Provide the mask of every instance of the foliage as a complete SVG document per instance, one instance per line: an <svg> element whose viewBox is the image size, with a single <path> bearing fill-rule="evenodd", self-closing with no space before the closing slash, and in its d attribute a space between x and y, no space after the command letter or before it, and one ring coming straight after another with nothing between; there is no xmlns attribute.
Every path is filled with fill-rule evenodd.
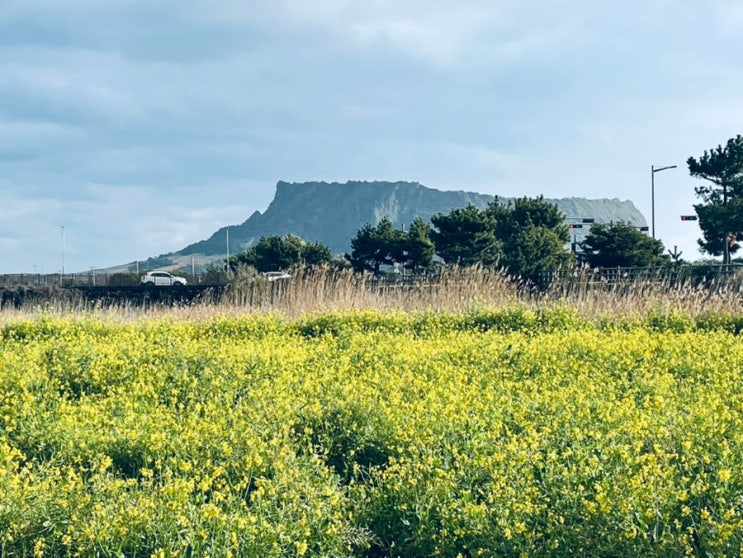
<svg viewBox="0 0 743 558"><path fill-rule="evenodd" d="M213 264L208 265L204 273L203 282L207 284L215 284L226 283L228 280L227 266L221 266L211 263Z"/></svg>
<svg viewBox="0 0 743 558"><path fill-rule="evenodd" d="M564 216L554 204L547 202L541 196L537 198L520 198L504 205L497 198L483 210L471 205L463 209L454 209L448 215L438 214L431 219L435 228L432 234L437 254L448 263L457 263L461 265L472 265L499 266L507 270L510 275L535 282L540 272L559 269L572 263L573 257L564 247L569 240L568 230L564 222Z"/></svg>
<svg viewBox="0 0 743 558"><path fill-rule="evenodd" d="M333 260L333 255L329 247L319 242L307 242L302 246L301 257L301 263L308 266L320 266L330 264Z"/></svg>
<svg viewBox="0 0 743 558"><path fill-rule="evenodd" d="M556 205L545 200L543 196L535 198L521 197L505 205L499 202L498 198L489 204L486 210L496 218L499 236L504 237L511 233L513 228L522 228L530 226L555 231L560 236L563 243L568 242L569 238L568 229L564 222L565 216Z"/></svg>
<svg viewBox="0 0 743 558"><path fill-rule="evenodd" d="M383 217L375 227L368 223L357 231L356 235L351 241L352 253L347 257L355 271L372 271L378 275L382 265L390 266L397 262L404 262L404 253L406 249L407 237L404 231L395 228L389 218Z"/></svg>
<svg viewBox="0 0 743 558"><path fill-rule="evenodd" d="M591 225L590 232L580 244L586 263L593 267L647 267L665 265L669 261L664 254L664 247L661 241L650 237L637 229L634 225L622 221L611 224L595 223Z"/></svg>
<svg viewBox="0 0 743 558"><path fill-rule="evenodd" d="M502 243L502 256L499 263L512 275L536 282L541 271L554 271L573 264L573 254L565 250L565 246L569 241L569 233L564 221L565 217L555 204L547 202L541 196L537 198L520 198L506 205L500 204L497 199L486 207L486 212L493 216L496 223L496 235Z"/></svg>
<svg viewBox="0 0 743 558"><path fill-rule="evenodd" d="M699 218L699 224L704 237L697 242L703 251L713 255L724 255L725 259L724 263L730 263L729 255L737 250L739 246L735 242L738 235L743 234L743 159L743 136L739 135L734 138L729 139L725 146L720 145L716 148L706 151L699 158L689 157L687 164L691 176L703 179L708 182L695 188L696 195L703 201L694 206Z"/></svg>
<svg viewBox="0 0 743 558"><path fill-rule="evenodd" d="M368 224L361 228L351 242L352 253L346 257L356 271L372 271L376 274L380 273L382 265L390 266L397 264L416 273L428 271L433 267L434 247L431 237L431 227L419 217L412 222L408 231L395 229L389 219L385 217L375 226Z"/></svg>
<svg viewBox="0 0 743 558"><path fill-rule="evenodd" d="M407 234L406 251L404 266L416 273L428 271L433 267L433 261L435 253L435 247L431 238L432 232L431 227L424 221L420 218L416 218L411 224Z"/></svg>
<svg viewBox="0 0 743 558"><path fill-rule="evenodd" d="M291 322L268 316L216 317L198 321L150 320L105 323L94 319L42 318L7 322L0 331L0 552L4 556L500 556L738 556L743 542L743 423L741 419L743 347L729 326L740 323L739 316L707 316L702 324L685 315L657 310L643 322L593 324L568 307L534 310L516 307L459 314L333 313Z"/></svg>
<svg viewBox="0 0 743 558"><path fill-rule="evenodd" d="M281 236L277 235L262 237L255 246L240 254L231 256L228 263L233 273L240 266L251 266L260 272L283 270L299 265L323 265L332 261L332 255L329 248L321 243L307 242L295 235Z"/></svg>
<svg viewBox="0 0 743 558"><path fill-rule="evenodd" d="M447 263L465 266L480 264L487 266L497 265L501 249L501 244L495 233L495 222L491 215L471 204L466 207L453 209L447 214L439 213L430 218L433 226L431 237L435 245L436 254Z"/></svg>

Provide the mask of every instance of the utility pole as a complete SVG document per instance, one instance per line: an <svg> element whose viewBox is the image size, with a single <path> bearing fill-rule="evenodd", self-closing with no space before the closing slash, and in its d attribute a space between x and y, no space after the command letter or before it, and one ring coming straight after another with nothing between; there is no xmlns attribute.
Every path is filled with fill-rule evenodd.
<svg viewBox="0 0 743 558"><path fill-rule="evenodd" d="M730 250L731 244L735 243L735 236L728 232L728 227L726 226L723 239L724 247L723 265L730 265L731 261ZM727 180L723 184L723 207L727 210L728 202L728 187ZM725 223L728 225L729 217L726 211L725 214Z"/></svg>
<svg viewBox="0 0 743 558"><path fill-rule="evenodd" d="M62 225L61 228L61 241L62 253L62 257L61 274L60 281L61 283L65 272L65 238L64 225Z"/></svg>

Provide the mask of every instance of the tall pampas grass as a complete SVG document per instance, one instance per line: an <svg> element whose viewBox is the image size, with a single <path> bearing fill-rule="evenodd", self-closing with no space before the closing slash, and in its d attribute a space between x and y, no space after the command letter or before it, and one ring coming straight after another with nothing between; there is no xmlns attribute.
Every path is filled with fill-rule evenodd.
<svg viewBox="0 0 743 558"><path fill-rule="evenodd" d="M379 280L368 275L355 274L350 270L318 269L305 269L294 275L290 280L269 282L253 278L239 279L232 283L218 301L217 306L232 308L248 308L260 311L276 311L293 316L301 315L310 312L350 309L365 310L369 309L415 311L459 311L477 304L505 305L519 299L519 284L502 272L475 267L447 269L434 278L416 278L408 282Z"/></svg>
<svg viewBox="0 0 743 558"><path fill-rule="evenodd" d="M710 314L743 314L743 282L741 276L722 277L703 283L689 279L672 281L667 274L658 273L638 279L618 278L612 281L600 280L589 270L579 269L561 276L546 288L538 289L525 282L514 279L502 271L478 267L458 268L454 267L431 278L416 278L406 281L386 281L344 270L328 268L297 270L290 279L270 282L259 276L239 275L226 288L205 291L198 299L185 303L165 303L153 301L137 304L129 300L107 301L92 299L58 288L44 299L36 297L21 305L5 305L0 313L0 323L20 317L39 315L95 315L110 319L135 319L141 316L162 315L188 319L220 314L270 313L283 315L290 318L315 313L349 310L384 310L411 312L459 312L482 308L498 308L514 305L537 308L568 304L584 317L604 317L646 314L651 311L683 312L691 316Z"/></svg>

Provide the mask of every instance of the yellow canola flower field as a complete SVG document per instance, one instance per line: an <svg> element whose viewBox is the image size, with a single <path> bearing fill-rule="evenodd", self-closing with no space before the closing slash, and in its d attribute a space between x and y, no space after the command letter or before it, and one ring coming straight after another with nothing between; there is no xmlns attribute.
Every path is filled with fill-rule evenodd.
<svg viewBox="0 0 743 558"><path fill-rule="evenodd" d="M0 331L0 556L19 556L214 556L740 556L743 543L743 345L733 322L698 323L684 317L590 322L565 308L537 311L514 308L458 314L369 312L337 312L291 320L273 316L215 317L184 321L162 318L116 323L93 318L46 317L6 322Z"/></svg>

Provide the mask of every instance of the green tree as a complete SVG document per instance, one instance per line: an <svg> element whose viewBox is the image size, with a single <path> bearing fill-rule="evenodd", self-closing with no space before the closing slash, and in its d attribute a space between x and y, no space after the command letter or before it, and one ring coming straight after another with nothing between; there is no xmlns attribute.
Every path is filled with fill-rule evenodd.
<svg viewBox="0 0 743 558"><path fill-rule="evenodd" d="M431 219L434 227L432 235L438 255L448 263L458 263L462 265L481 264L487 266L499 266L507 270L509 274L533 282L537 280L541 272L555 270L572 264L574 257L566 248L569 238L569 231L564 222L565 218L556 205L546 201L541 196L537 198L520 198L504 204L497 198L481 210L472 205L462 209L454 209L448 214L438 214Z"/></svg>
<svg viewBox="0 0 743 558"><path fill-rule="evenodd" d="M407 243L407 236L405 232L394 228L389 218L384 217L375 227L368 223L358 230L356 235L351 241L352 253L347 258L355 271L360 272L367 270L379 275L382 265L392 265L397 262L402 262L405 258L404 254Z"/></svg>
<svg viewBox="0 0 743 558"><path fill-rule="evenodd" d="M653 238L641 232L632 224L622 221L612 224L593 223L589 233L580 244L586 263L593 267L649 267L667 264L668 258L664 255L664 247L661 241Z"/></svg>
<svg viewBox="0 0 743 558"><path fill-rule="evenodd" d="M448 214L438 213L431 218L432 228L431 237L434 243L436 254L449 264L455 264L465 266L480 264L488 266L497 265L501 251L501 244L496 236L495 227L495 219L488 213L471 204L466 207L452 209Z"/></svg>
<svg viewBox="0 0 743 558"><path fill-rule="evenodd" d="M554 230L558 236L564 237L564 243L568 242L569 238L568 226L564 223L565 217L556 204L546 201L542 195L536 198L521 197L507 204L501 203L497 197L486 209L500 224L498 229L500 237L504 237L511 233L508 229L515 227L539 227Z"/></svg>
<svg viewBox="0 0 743 558"><path fill-rule="evenodd" d="M570 239L569 230L565 222L565 217L556 205L547 201L541 196L536 198L523 197L506 204L501 204L497 198L487 206L486 212L494 219L496 235L502 244L501 257L499 263L510 274L533 282L537 281L541 272L552 271L572 265L574 261L574 255L565 248Z"/></svg>
<svg viewBox="0 0 743 558"><path fill-rule="evenodd" d="M432 231L430 226L420 218L416 218L411 224L407 234L406 251L407 252L404 263L405 267L416 273L423 272L429 270L433 267L433 260L435 253L435 247L431 237Z"/></svg>
<svg viewBox="0 0 743 558"><path fill-rule="evenodd" d="M739 246L734 242L743 231L743 136L739 135L734 138L729 139L725 146L720 145L716 148L706 151L697 159L691 156L687 161L690 175L709 182L695 188L696 195L703 201L694 206L699 218L699 224L704 237L697 242L704 252L717 256L722 255L724 264L730 264L730 254L736 252Z"/></svg>
<svg viewBox="0 0 743 558"><path fill-rule="evenodd" d="M274 235L261 237L258 243L243 253L230 257L228 264L233 272L240 266L251 266L260 272L288 269L298 265L318 265L332 261L332 255L329 248L321 243L307 242L295 235L282 236Z"/></svg>
<svg viewBox="0 0 743 558"><path fill-rule="evenodd" d="M301 263L307 266L319 266L329 264L333 261L333 256L331 250L327 245L317 242L308 242L303 245L301 253Z"/></svg>
<svg viewBox="0 0 743 558"><path fill-rule="evenodd" d="M575 261L574 254L566 249L563 241L558 232L540 227L524 227L516 234L512 236L504 244L503 266L510 275L522 278L538 285L542 273L562 269L573 266Z"/></svg>

